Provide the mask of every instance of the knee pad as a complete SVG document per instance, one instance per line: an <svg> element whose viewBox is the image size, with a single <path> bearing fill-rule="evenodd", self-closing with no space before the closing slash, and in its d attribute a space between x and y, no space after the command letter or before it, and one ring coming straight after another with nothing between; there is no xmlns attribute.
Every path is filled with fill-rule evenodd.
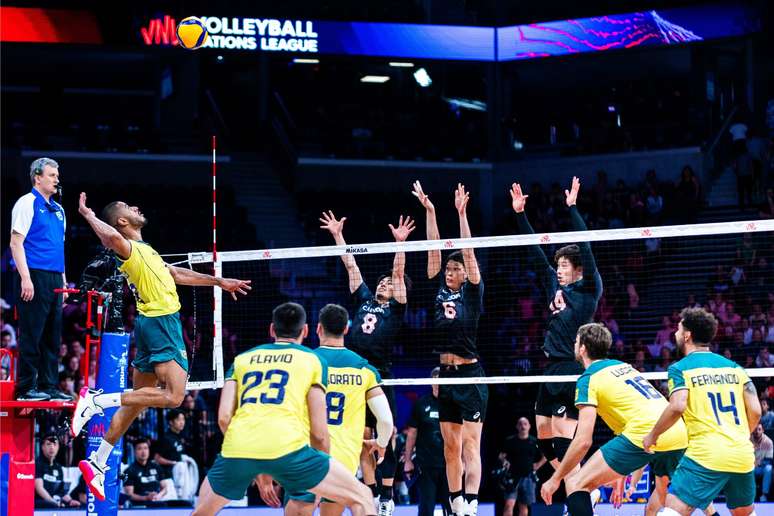
<svg viewBox="0 0 774 516"><path fill-rule="evenodd" d="M382 478L394 478L397 466L397 462L395 452L391 441L385 450L384 460L377 466L377 470Z"/></svg>
<svg viewBox="0 0 774 516"><path fill-rule="evenodd" d="M557 457L553 446L552 439L548 439L538 439L538 447L548 462L550 462Z"/></svg>
<svg viewBox="0 0 774 516"><path fill-rule="evenodd" d="M553 448L556 454L556 457L561 461L564 457L570 445L572 440L568 438L560 437L553 437L552 440Z"/></svg>

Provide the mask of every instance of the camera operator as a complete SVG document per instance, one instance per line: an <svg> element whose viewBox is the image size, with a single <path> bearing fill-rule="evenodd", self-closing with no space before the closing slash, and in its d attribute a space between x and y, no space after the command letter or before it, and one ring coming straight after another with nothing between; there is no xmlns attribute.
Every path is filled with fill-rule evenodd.
<svg viewBox="0 0 774 516"><path fill-rule="evenodd" d="M518 503L519 516L527 516L531 505L535 503L536 479L536 471L546 462L538 447L536 438L529 434L531 426L527 417L520 417L517 422L517 433L506 438L501 453L499 454L500 466L493 474L504 493L504 501L503 516L513 516L514 507Z"/></svg>

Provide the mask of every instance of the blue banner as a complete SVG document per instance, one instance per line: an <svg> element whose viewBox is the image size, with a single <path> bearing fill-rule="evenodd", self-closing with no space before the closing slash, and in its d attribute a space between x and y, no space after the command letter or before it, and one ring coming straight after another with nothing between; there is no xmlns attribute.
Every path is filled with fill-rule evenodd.
<svg viewBox="0 0 774 516"><path fill-rule="evenodd" d="M106 392L123 392L127 387L127 381L128 349L130 337L128 333L104 333L102 337L96 385L96 389L102 389ZM119 482L120 465L122 454L122 438L115 445L107 464L109 468L106 473L105 484L105 501L99 501L89 491L87 501L87 516L116 516L118 512ZM113 415L119 409L115 407L104 410L104 416L95 415L88 423L87 457L98 449L100 442L107 430Z"/></svg>

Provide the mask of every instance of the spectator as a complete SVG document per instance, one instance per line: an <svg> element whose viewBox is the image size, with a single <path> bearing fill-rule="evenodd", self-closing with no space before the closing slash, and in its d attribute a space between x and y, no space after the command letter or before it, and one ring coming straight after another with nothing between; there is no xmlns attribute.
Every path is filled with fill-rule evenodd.
<svg viewBox="0 0 774 516"><path fill-rule="evenodd" d="M526 417L520 417L517 422L517 433L506 438L502 450L498 456L501 466L499 470L500 484L504 491L504 501L503 516L513 516L514 507L518 504L518 516L528 516L531 505L535 503L536 478L536 471L545 463L545 459L539 449L536 438L530 435L530 423Z"/></svg>
<svg viewBox="0 0 774 516"><path fill-rule="evenodd" d="M702 306L701 304L696 301L696 297L695 294L689 294L684 308L701 308Z"/></svg>
<svg viewBox="0 0 774 516"><path fill-rule="evenodd" d="M62 466L54 461L60 449L58 437L54 434L47 434L41 444L41 454L35 464L35 508L79 507L81 503L71 498L67 493L67 485L64 479L64 472Z"/></svg>
<svg viewBox="0 0 774 516"><path fill-rule="evenodd" d="M742 120L732 125L729 129L732 139L732 151L735 156L744 152L747 152L747 137L748 127Z"/></svg>
<svg viewBox="0 0 774 516"><path fill-rule="evenodd" d="M73 396L75 395L75 377L71 372L64 371L59 373L59 377L58 386L61 391L70 395Z"/></svg>
<svg viewBox="0 0 774 516"><path fill-rule="evenodd" d="M133 506L159 507L166 505L159 501L166 493L167 487L161 485L161 481L168 478L163 468L154 461L149 459L150 453L150 444L147 439L141 438L134 443L135 460L129 466L125 472L124 491L129 498Z"/></svg>
<svg viewBox="0 0 774 516"><path fill-rule="evenodd" d="M416 482L419 493L418 516L433 516L436 503L440 501L446 514L451 514L448 496L448 487L443 449L443 441L440 430L438 397L439 385L432 385L432 392L420 398L415 403L407 424L407 435L403 454L404 458L404 472L407 478L411 476L418 475ZM435 368L431 373L432 378L438 378L440 368Z"/></svg>
<svg viewBox="0 0 774 516"><path fill-rule="evenodd" d="M0 381L5 381L9 379L9 368L4 366L0 366Z"/></svg>
<svg viewBox="0 0 774 516"><path fill-rule="evenodd" d="M2 298L0 298L0 331L5 331L9 333L11 337L9 344L9 348L14 348L17 346L16 331L14 327L9 323L5 319L5 315L6 311L10 310L11 306Z"/></svg>
<svg viewBox="0 0 774 516"><path fill-rule="evenodd" d="M650 186L648 195L646 199L646 209L648 216L648 223L655 224L660 222L664 204L663 197L658 192L655 186Z"/></svg>
<svg viewBox="0 0 774 516"><path fill-rule="evenodd" d="M167 412L166 417L168 428L161 440L158 447L158 451L154 456L154 460L163 467L168 477L173 477L173 467L182 461L182 455L185 449L185 444L181 434L184 429L186 424L186 420L184 412L178 409L172 409Z"/></svg>
<svg viewBox="0 0 774 516"><path fill-rule="evenodd" d="M645 353L641 348L635 352L635 357L633 363L632 361L632 366L637 370L641 372L646 372L645 357Z"/></svg>
<svg viewBox="0 0 774 516"><path fill-rule="evenodd" d="M729 302L726 306L726 310L724 315L721 319L721 322L725 325L730 326L734 329L740 328L742 318L739 314L735 312L735 308L733 303Z"/></svg>
<svg viewBox="0 0 774 516"><path fill-rule="evenodd" d="M753 305L753 309L752 313L749 318L750 324L754 329L756 329L767 325L767 317L765 313L763 313L761 304L757 303Z"/></svg>
<svg viewBox="0 0 774 516"><path fill-rule="evenodd" d="M0 334L0 348L10 350L11 346L11 334L7 331L3 330ZM0 366L4 367L9 370L11 358L4 354L0 360Z"/></svg>
<svg viewBox="0 0 774 516"><path fill-rule="evenodd" d="M680 222L687 223L694 223L696 220L696 216L699 209L701 197L701 187L690 164L683 167L681 174L681 179L677 186L679 208L681 215Z"/></svg>
<svg viewBox="0 0 774 516"><path fill-rule="evenodd" d="M761 368L766 368L774 366L774 357L771 357L768 347L764 345L760 349L759 353L755 361L755 366Z"/></svg>
<svg viewBox="0 0 774 516"><path fill-rule="evenodd" d="M660 352L660 361L653 369L654 372L666 372L673 361L671 352L669 348L663 347Z"/></svg>
<svg viewBox="0 0 774 516"><path fill-rule="evenodd" d="M762 413L760 423L763 427L765 432L774 427L774 412L770 411L769 403L767 398L761 398L761 407Z"/></svg>
<svg viewBox="0 0 774 516"><path fill-rule="evenodd" d="M762 478L761 485L761 494L760 501L765 503L768 499L772 476L772 463L774 459L774 444L770 438L764 433L764 427L759 422L752 434L751 440L754 446L755 460L755 465L754 474L756 478Z"/></svg>
<svg viewBox="0 0 774 516"><path fill-rule="evenodd" d="M662 328L657 333L652 345L648 346L650 354L654 359L661 355L661 349L666 348L670 350L674 349L674 345L672 342L672 338L675 331L676 331L669 316L664 316L662 319Z"/></svg>
<svg viewBox="0 0 774 516"><path fill-rule="evenodd" d="M54 289L66 286L64 259L65 216L63 207L50 198L57 192L59 181L58 163L48 158L39 158L32 163L30 171L32 191L18 199L12 211L10 247L18 273L20 298L17 305L20 332L19 339L20 346L19 362L16 381L16 399L21 400L71 400L72 398L57 389L57 353L61 338L62 304L64 295L55 293Z"/></svg>
<svg viewBox="0 0 774 516"><path fill-rule="evenodd" d="M753 182L754 174L753 159L749 152L745 149L734 158L732 163L732 167L737 178L737 188L739 207L742 209L752 205Z"/></svg>

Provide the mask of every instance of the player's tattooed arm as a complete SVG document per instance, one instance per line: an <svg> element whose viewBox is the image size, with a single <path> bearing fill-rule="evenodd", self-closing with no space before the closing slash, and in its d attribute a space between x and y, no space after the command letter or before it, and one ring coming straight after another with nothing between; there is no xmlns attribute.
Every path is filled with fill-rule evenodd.
<svg viewBox="0 0 774 516"><path fill-rule="evenodd" d="M343 226L347 218L336 219L334 213L330 210L327 212L323 212L319 220L322 224L319 228L328 230L333 237L336 244L340 246L346 245L343 235ZM345 254L340 257L344 264L348 274L350 292L353 293L358 289L363 282L361 273L354 256L350 254Z"/></svg>
<svg viewBox="0 0 774 516"><path fill-rule="evenodd" d="M743 396L750 433L752 433L760 420L762 411L756 388L752 381L748 381L744 386Z"/></svg>
<svg viewBox="0 0 774 516"><path fill-rule="evenodd" d="M419 201L425 209L426 213L426 230L427 240L440 240L440 235L437 223L435 209L427 194L425 194L419 181L413 182L413 189L412 193ZM428 278L433 278L437 276L441 268L441 254L440 250L430 250L428 253L428 259L427 272Z"/></svg>

